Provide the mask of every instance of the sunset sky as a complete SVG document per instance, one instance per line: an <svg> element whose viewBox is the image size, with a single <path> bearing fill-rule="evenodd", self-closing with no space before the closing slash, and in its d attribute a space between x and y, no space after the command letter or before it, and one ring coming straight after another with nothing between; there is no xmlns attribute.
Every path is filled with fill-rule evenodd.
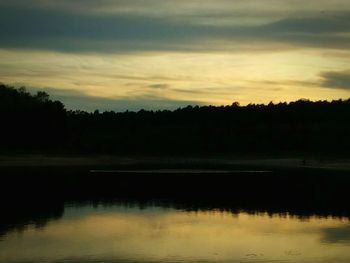
<svg viewBox="0 0 350 263"><path fill-rule="evenodd" d="M312 100L350 98L350 0L344 0L140 0L0 0L0 82L18 86L26 86L30 91L45 90L55 99L61 100L69 109L104 110L172 109L190 104L195 105L226 105L238 100L241 104L289 101L305 98Z"/></svg>

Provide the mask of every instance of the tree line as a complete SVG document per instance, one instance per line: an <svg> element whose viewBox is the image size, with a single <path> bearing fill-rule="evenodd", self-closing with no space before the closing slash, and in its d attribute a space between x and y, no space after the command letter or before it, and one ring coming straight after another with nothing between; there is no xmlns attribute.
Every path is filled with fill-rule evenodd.
<svg viewBox="0 0 350 263"><path fill-rule="evenodd" d="M61 102L51 100L46 92L28 93L25 88L17 88L0 84L0 153L23 153L34 152L92 154L105 153L123 155L212 155L287 154L312 154L349 155L350 143L350 100L318 101L314 102L303 99L288 103L251 104L242 106L235 102L227 106L189 106L171 111L167 110L145 111L147 110L118 112L109 111L101 112L97 110L93 112L67 110Z"/></svg>

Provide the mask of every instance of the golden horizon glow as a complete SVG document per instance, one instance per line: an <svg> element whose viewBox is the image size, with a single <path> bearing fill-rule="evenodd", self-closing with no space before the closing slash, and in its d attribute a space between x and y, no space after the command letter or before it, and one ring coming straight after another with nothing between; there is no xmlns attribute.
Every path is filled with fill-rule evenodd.
<svg viewBox="0 0 350 263"><path fill-rule="evenodd" d="M303 52L287 51L276 53L238 54L172 54L166 53L138 55L102 55L81 54L72 56L67 54L48 52L44 53L23 51L0 51L0 56L7 58L2 63L7 65L7 70L0 72L0 78L4 83L28 86L46 90L49 94L51 90L69 94L75 92L81 96L114 99L130 99L147 98L189 101L200 104L223 105L229 105L236 100L242 105L253 103L262 103L292 101L302 98L314 100L329 100L350 97L350 90L322 87L322 80L317 73L339 70L346 70L346 62L341 60L330 60L326 57L318 56L313 52L307 50Z"/></svg>

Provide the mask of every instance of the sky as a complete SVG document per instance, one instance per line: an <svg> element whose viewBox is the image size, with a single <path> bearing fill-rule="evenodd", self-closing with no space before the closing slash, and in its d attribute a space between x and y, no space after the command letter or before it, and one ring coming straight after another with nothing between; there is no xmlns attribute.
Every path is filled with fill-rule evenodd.
<svg viewBox="0 0 350 263"><path fill-rule="evenodd" d="M293 101L299 99L321 100L346 99L350 97L350 0L344 0L142 0L0 0L0 82L17 86L26 86L29 91L45 90L52 98L61 100L69 109L92 110L96 109L117 111L147 109L173 109L189 105L228 105L236 101L242 104Z"/></svg>

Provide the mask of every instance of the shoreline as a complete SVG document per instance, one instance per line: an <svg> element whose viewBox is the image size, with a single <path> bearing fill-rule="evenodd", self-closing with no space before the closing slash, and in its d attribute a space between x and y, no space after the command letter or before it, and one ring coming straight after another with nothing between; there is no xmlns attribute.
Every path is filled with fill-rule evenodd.
<svg viewBox="0 0 350 263"><path fill-rule="evenodd" d="M174 170L178 169L201 170L237 170L237 168L255 168L252 170L295 169L316 169L340 171L350 171L350 158L306 158L251 158L221 157L217 158L209 157L204 158L196 157L124 157L108 155L84 156L80 155L70 156L30 154L24 155L0 155L0 167L86 167L90 170L103 170L104 167L109 168L105 170L126 170L157 170L161 169Z"/></svg>

